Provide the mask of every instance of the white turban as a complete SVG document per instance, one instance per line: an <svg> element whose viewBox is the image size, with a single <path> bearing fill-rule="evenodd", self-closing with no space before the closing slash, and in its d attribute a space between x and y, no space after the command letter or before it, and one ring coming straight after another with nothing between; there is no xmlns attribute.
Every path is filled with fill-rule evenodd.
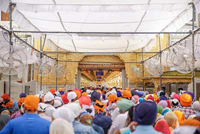
<svg viewBox="0 0 200 134"><path fill-rule="evenodd" d="M71 111L75 114L75 118L76 118L80 115L81 109L80 105L77 103L70 103L66 105L63 107L69 108L71 110L73 110Z"/></svg>
<svg viewBox="0 0 200 134"><path fill-rule="evenodd" d="M68 108L64 107L59 107L61 108L56 109L54 113L53 112L53 116L55 119L60 118L64 119L70 123L72 123L74 121L75 117L75 114L72 112L73 111Z"/></svg>
<svg viewBox="0 0 200 134"><path fill-rule="evenodd" d="M38 106L37 111L44 112L46 111L47 105L44 103L39 103Z"/></svg>
<svg viewBox="0 0 200 134"><path fill-rule="evenodd" d="M54 100L54 107L56 108L62 106L62 105L61 101L57 100Z"/></svg>
<svg viewBox="0 0 200 134"><path fill-rule="evenodd" d="M50 92L48 92L44 97L44 102L49 102L53 100L54 98L53 94Z"/></svg>
<svg viewBox="0 0 200 134"><path fill-rule="evenodd" d="M67 97L69 101L70 102L77 97L77 94L76 93L72 91L73 92L69 92L67 95Z"/></svg>
<svg viewBox="0 0 200 134"><path fill-rule="evenodd" d="M59 100L63 105L63 101L61 97L57 97L56 95L55 100Z"/></svg>
<svg viewBox="0 0 200 134"><path fill-rule="evenodd" d="M197 112L200 112L200 105L199 101L195 101L192 106Z"/></svg>
<svg viewBox="0 0 200 134"><path fill-rule="evenodd" d="M50 134L74 134L74 129L70 123L63 119L59 118L57 119L56 119L51 123L50 128Z"/></svg>

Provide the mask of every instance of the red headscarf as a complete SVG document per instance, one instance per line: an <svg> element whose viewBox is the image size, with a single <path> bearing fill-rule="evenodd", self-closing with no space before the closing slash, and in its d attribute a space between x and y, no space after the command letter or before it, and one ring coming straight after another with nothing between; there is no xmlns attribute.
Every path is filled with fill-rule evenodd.
<svg viewBox="0 0 200 134"><path fill-rule="evenodd" d="M8 94L6 93L1 96L1 97L5 102L5 100L9 100L10 98Z"/></svg>
<svg viewBox="0 0 200 134"><path fill-rule="evenodd" d="M56 91L54 88L49 91L54 95L54 94Z"/></svg>
<svg viewBox="0 0 200 134"><path fill-rule="evenodd" d="M69 102L68 98L67 97L68 92L64 93L66 94L61 95L61 97L63 101L64 104L68 104Z"/></svg>
<svg viewBox="0 0 200 134"><path fill-rule="evenodd" d="M170 131L168 123L164 120L160 120L156 123L155 128L155 130L164 134L171 134L171 131Z"/></svg>
<svg viewBox="0 0 200 134"><path fill-rule="evenodd" d="M171 108L171 104L169 100L165 100L167 103L167 107L170 108Z"/></svg>

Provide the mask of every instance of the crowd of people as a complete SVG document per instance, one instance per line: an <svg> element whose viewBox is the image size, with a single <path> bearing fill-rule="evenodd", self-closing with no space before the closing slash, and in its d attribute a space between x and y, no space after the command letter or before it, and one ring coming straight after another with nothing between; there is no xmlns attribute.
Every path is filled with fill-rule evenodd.
<svg viewBox="0 0 200 134"><path fill-rule="evenodd" d="M140 91L127 88L123 90L119 88L90 88L76 89L65 91L61 88L57 91L53 89L46 93L41 91L35 95L28 95L24 93L20 93L18 102L14 102L9 96L8 94L2 94L0 101L0 134L200 134L200 98L196 101L193 93L179 89L180 93L172 92L169 97L165 92L165 88L155 93L151 94L146 91Z"/></svg>

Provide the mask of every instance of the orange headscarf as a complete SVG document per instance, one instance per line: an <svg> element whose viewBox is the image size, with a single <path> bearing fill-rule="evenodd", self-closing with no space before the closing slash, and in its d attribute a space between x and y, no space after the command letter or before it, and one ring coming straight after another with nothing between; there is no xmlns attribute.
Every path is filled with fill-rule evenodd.
<svg viewBox="0 0 200 134"><path fill-rule="evenodd" d="M9 100L5 105L6 108L9 108L13 106L14 104L12 100Z"/></svg>
<svg viewBox="0 0 200 134"><path fill-rule="evenodd" d="M192 96L189 94L185 93L181 95L180 98L180 102L182 106L187 107L191 106L192 102Z"/></svg>
<svg viewBox="0 0 200 134"><path fill-rule="evenodd" d="M111 104L117 100L117 96L114 94L110 94L108 97L109 103Z"/></svg>
<svg viewBox="0 0 200 134"><path fill-rule="evenodd" d="M8 94L6 93L1 96L1 97L5 102L5 100L9 100L10 98Z"/></svg>
<svg viewBox="0 0 200 134"><path fill-rule="evenodd" d="M56 91L54 88L49 91L54 95L54 94Z"/></svg>
<svg viewBox="0 0 200 134"><path fill-rule="evenodd" d="M180 111L174 111L174 112L176 115L178 119L178 121L179 123L185 120L185 118L184 114Z"/></svg>
<svg viewBox="0 0 200 134"><path fill-rule="evenodd" d="M18 102L18 106L21 106L22 104L23 102L24 104L25 98L26 97L21 97L23 98L20 98Z"/></svg>
<svg viewBox="0 0 200 134"><path fill-rule="evenodd" d="M125 89L122 93L122 97L129 99L133 96L132 95L130 91L126 90Z"/></svg>
<svg viewBox="0 0 200 134"><path fill-rule="evenodd" d="M96 99L96 103L95 103L94 107L98 114L100 111L104 112L104 110L106 106L107 105L105 105L101 102L97 100Z"/></svg>
<svg viewBox="0 0 200 134"><path fill-rule="evenodd" d="M101 94L102 94L101 90L95 90L98 92Z"/></svg>
<svg viewBox="0 0 200 134"><path fill-rule="evenodd" d="M63 88L59 88L59 92L64 91Z"/></svg>
<svg viewBox="0 0 200 134"><path fill-rule="evenodd" d="M187 120L180 122L180 126L192 126L200 128L200 122L198 120L194 119L190 119L188 120Z"/></svg>
<svg viewBox="0 0 200 134"><path fill-rule="evenodd" d="M83 92L82 95L83 96L87 96L87 92Z"/></svg>
<svg viewBox="0 0 200 134"><path fill-rule="evenodd" d="M79 99L81 96L81 91L80 91L76 89L74 90L73 90L76 94L77 95L77 99Z"/></svg>
<svg viewBox="0 0 200 134"><path fill-rule="evenodd" d="M130 91L130 88L127 87L125 90Z"/></svg>
<svg viewBox="0 0 200 134"><path fill-rule="evenodd" d="M26 108L27 109L33 111L37 110L40 99L37 97L33 95L28 95L25 100L24 103L24 104Z"/></svg>

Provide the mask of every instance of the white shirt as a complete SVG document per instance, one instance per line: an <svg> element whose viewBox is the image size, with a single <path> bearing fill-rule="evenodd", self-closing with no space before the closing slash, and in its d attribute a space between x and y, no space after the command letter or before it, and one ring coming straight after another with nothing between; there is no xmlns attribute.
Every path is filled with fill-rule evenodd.
<svg viewBox="0 0 200 134"><path fill-rule="evenodd" d="M122 128L124 128L126 123L128 112L127 112L123 114L119 114L112 124L112 125L109 131L109 134L113 134L113 133L115 129L119 129L120 130Z"/></svg>
<svg viewBox="0 0 200 134"><path fill-rule="evenodd" d="M116 108L115 109L111 114L111 118L113 122L114 122L114 121L119 114L120 114L119 109L118 107Z"/></svg>
<svg viewBox="0 0 200 134"><path fill-rule="evenodd" d="M50 123L52 121L51 117L48 116L44 113L40 113L42 114L39 114L40 117L49 121Z"/></svg>

